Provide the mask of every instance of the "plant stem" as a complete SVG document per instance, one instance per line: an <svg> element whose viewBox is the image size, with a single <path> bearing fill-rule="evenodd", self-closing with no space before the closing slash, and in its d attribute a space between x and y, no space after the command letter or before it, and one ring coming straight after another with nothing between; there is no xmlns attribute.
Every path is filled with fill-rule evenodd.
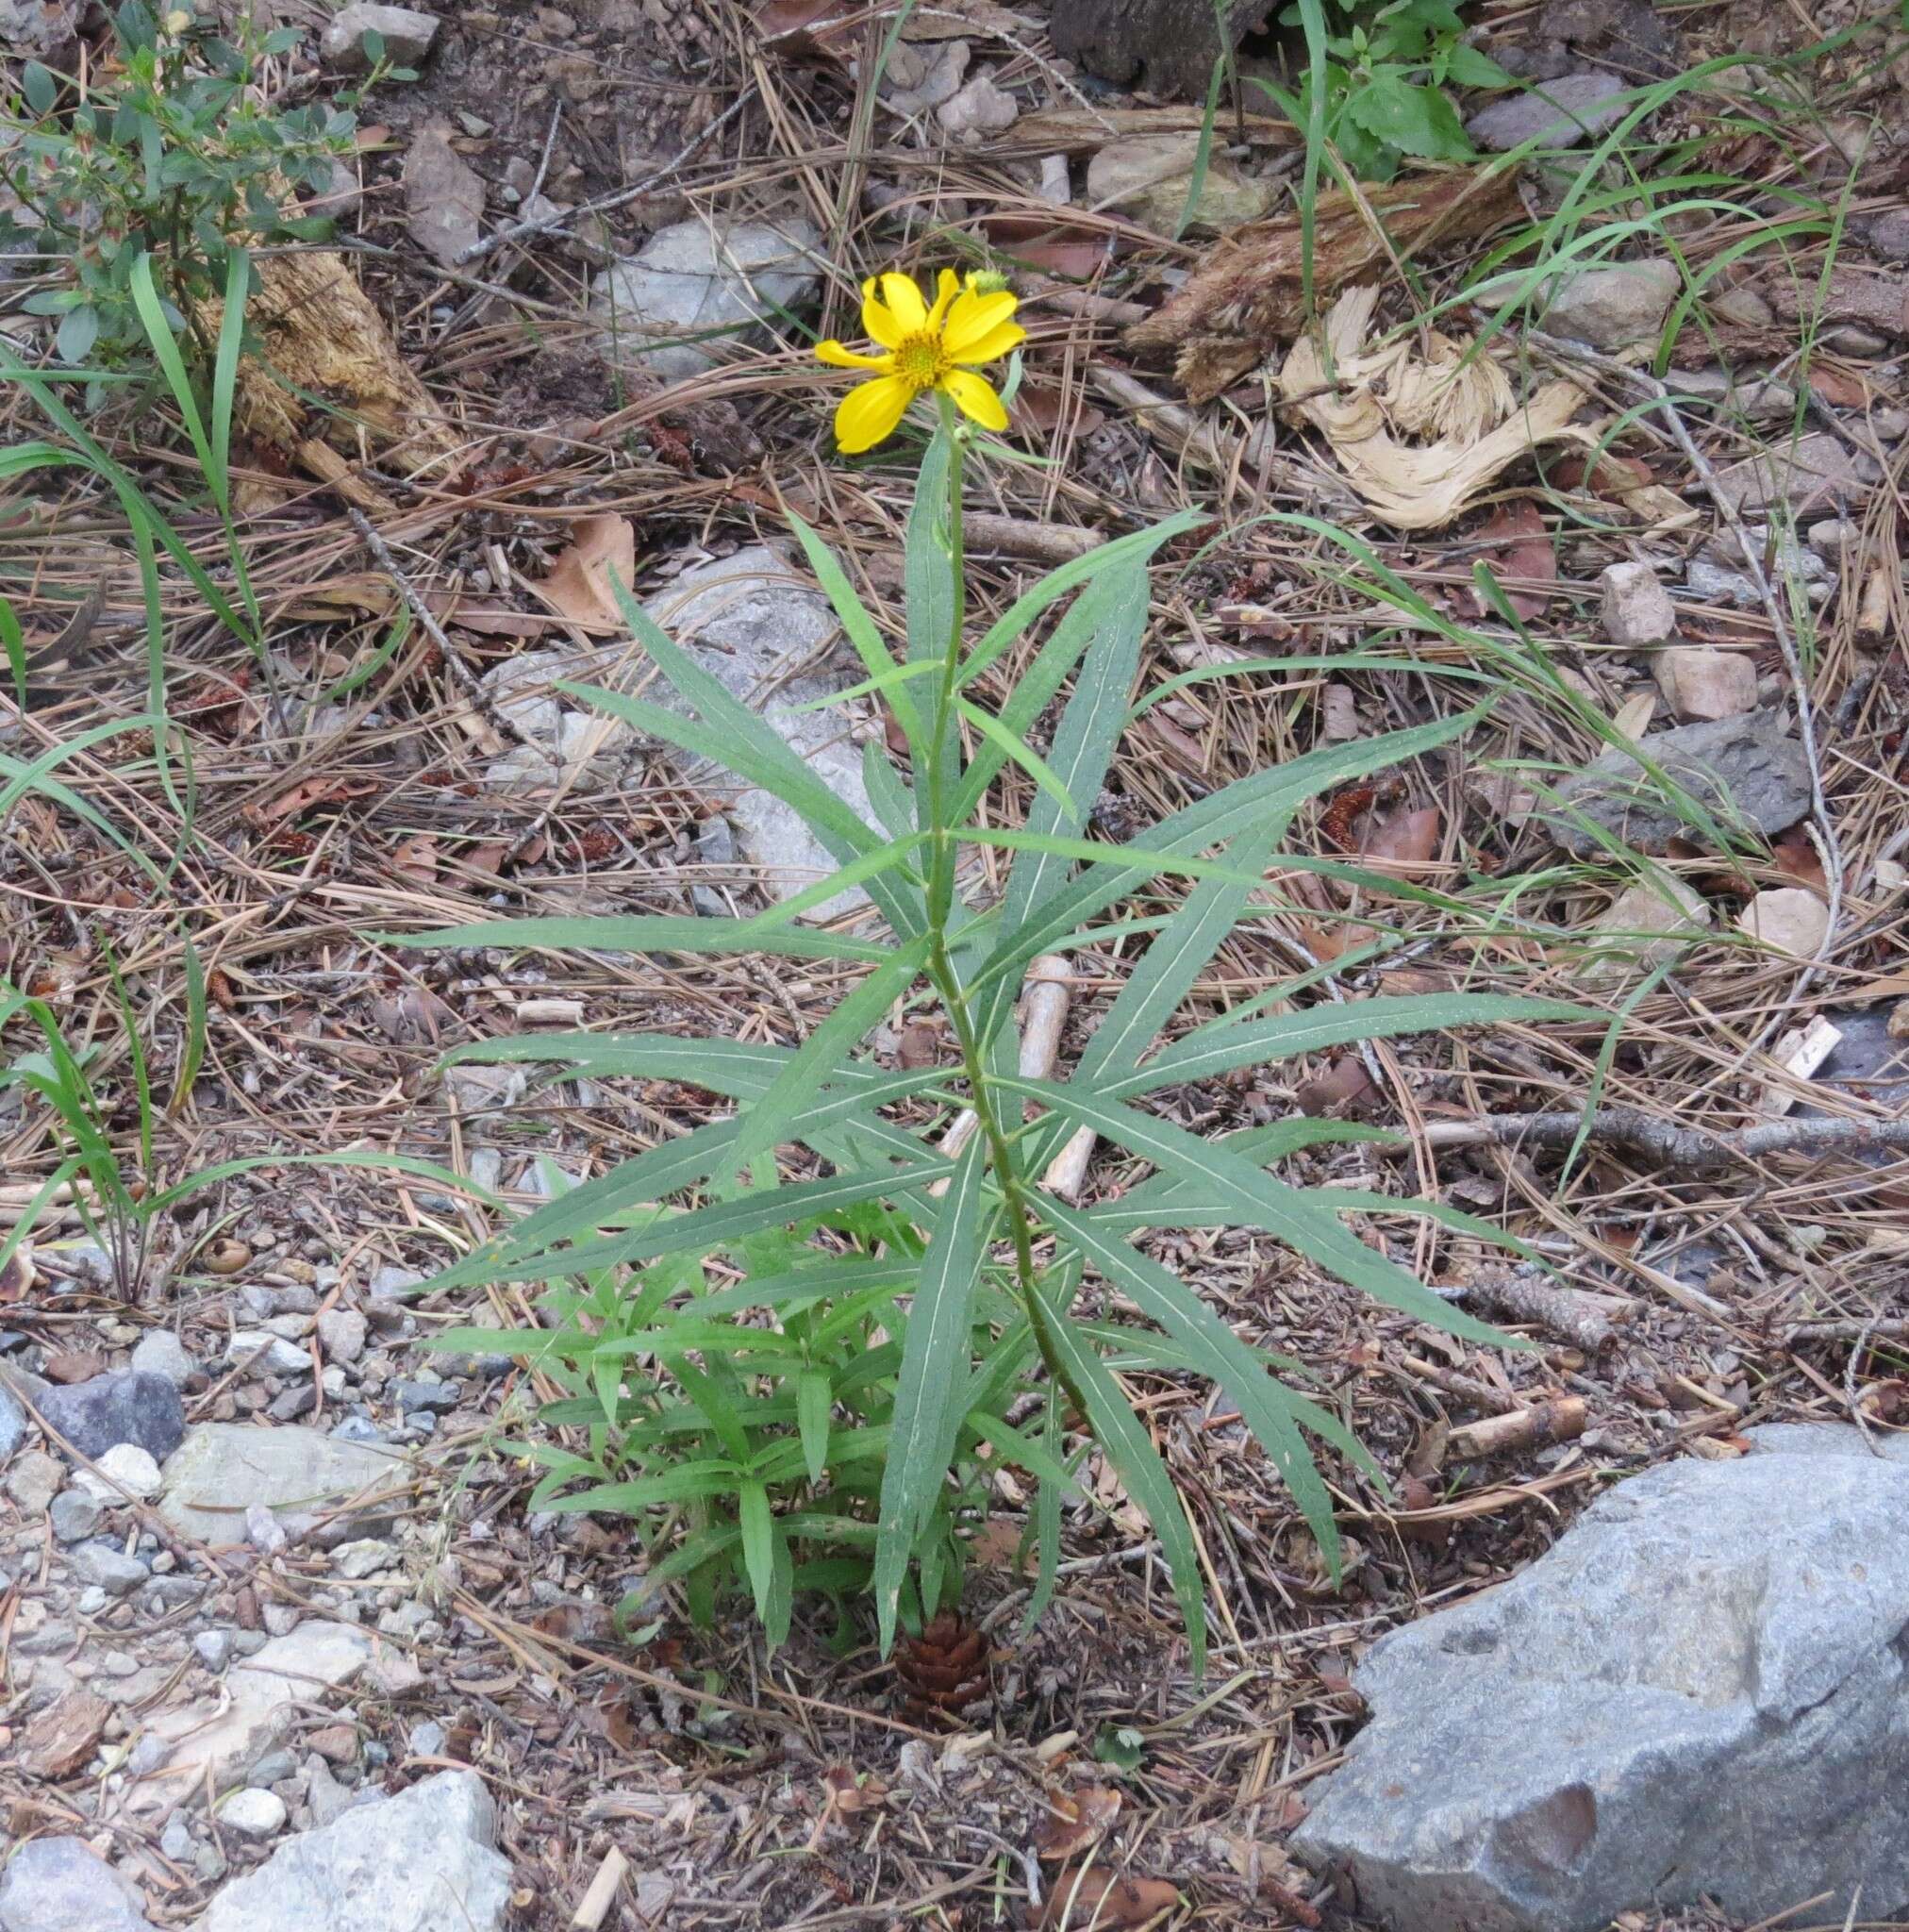
<svg viewBox="0 0 1909 1932"><path fill-rule="evenodd" d="M959 1047L972 1107L1007 1213L1018 1283L1042 1358L1054 1380L1082 1407L1062 1364L1052 1354L1045 1334L1036 1281L1032 1229L1036 1219L1028 1195L1026 1178L1000 1119L986 1070L987 1042L978 1040L967 998L946 943L956 874L957 829L947 823L950 765L958 756L959 735L954 709L959 688L966 604L962 512L963 473L966 440L949 398L939 394L942 425L951 441L947 508L953 598L943 673L930 732L928 784L931 843L927 917L930 952L924 970L942 999Z"/></svg>

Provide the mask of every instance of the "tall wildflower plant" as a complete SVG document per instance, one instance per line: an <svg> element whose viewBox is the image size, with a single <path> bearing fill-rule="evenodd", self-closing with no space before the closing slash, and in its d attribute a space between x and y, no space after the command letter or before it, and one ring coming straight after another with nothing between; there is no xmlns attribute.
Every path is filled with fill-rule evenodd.
<svg viewBox="0 0 1909 1932"><path fill-rule="evenodd" d="M938 410L905 540L907 638L898 659L821 536L796 525L811 566L907 745L907 773L869 746L866 819L622 593L622 610L689 715L606 691L576 688L593 705L779 797L802 814L840 870L757 918L518 919L415 935L408 943L770 955L855 962L870 970L798 1047L619 1032L482 1042L459 1058L555 1061L579 1072L677 1080L733 1098L735 1110L573 1188L435 1278L438 1289L500 1282L543 1284L542 1322L514 1343L564 1389L526 1452L545 1467L535 1507L615 1513L634 1521L651 1557L640 1603L678 1581L700 1615L739 1585L779 1641L799 1591L872 1598L883 1647L950 1602L1001 1470L1015 1469L1031 1491L1037 1615L1055 1585L1063 1504L1096 1447L1159 1538L1197 1660L1204 1653L1204 1589L1191 1523L1121 1373L1203 1377L1224 1386L1335 1567L1334 1503L1312 1449L1320 1441L1376 1475L1371 1460L1295 1362L1248 1345L1189 1286L1136 1243L1149 1229L1235 1224L1270 1234L1340 1284L1477 1341L1499 1341L1346 1226L1345 1214L1414 1205L1340 1188L1306 1191L1272 1171L1298 1150L1370 1132L1302 1118L1207 1140L1148 1110L1160 1091L1357 1040L1577 1011L1549 1003L1462 994L1371 999L1282 1011L1289 986L1159 1041L1226 934L1262 912L1266 871L1296 810L1326 788L1455 741L1468 717L1320 751L1237 780L1120 847L1081 836L1126 723L1148 609L1151 559L1197 519L1187 512L1055 570L973 637L966 622L962 475L1007 417L982 369L1023 339L1005 290L945 273L932 300L902 275L869 282L862 315L873 354L822 344L822 359L865 373L836 417L844 450L872 447L922 398ZM1012 1009L1030 961L1142 934L1150 942L1066 1081L1020 1073ZM1054 1156L1082 1127L1152 1164L1154 1174L1112 1203L1070 1207L1038 1185ZM895 1070L870 1044L884 1019L915 1004L945 1013L959 1065ZM972 694L1030 625L1071 598L998 714ZM799 923L852 885L872 900L887 930L875 939ZM990 785L1011 760L1034 780L1033 808L1018 829L983 822ZM1010 854L1004 892L992 904L967 896L960 856L975 845ZM1071 683L1047 758L1029 748L1033 726ZM954 1155L940 1145L949 1112L966 1107L978 1125ZM1170 914L1138 910L1158 880L1186 881ZM495 1333L464 1329L440 1345L498 1347Z"/></svg>

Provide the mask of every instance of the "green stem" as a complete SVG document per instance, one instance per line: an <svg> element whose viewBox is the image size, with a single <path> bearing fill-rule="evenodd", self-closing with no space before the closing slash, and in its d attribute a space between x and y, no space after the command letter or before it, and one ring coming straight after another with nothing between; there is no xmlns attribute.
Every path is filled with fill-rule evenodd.
<svg viewBox="0 0 1909 1932"><path fill-rule="evenodd" d="M1050 1350L1036 1278L1032 1233L1038 1220L1021 1165L997 1110L987 1070L987 1043L977 1037L971 1008L947 947L958 851L957 829L947 822L951 779L958 776L960 741L954 708L960 682L966 596L962 507L964 458L967 440L949 397L938 395L943 429L952 441L948 476L948 540L953 580L951 624L938 701L931 725L927 778L931 843L927 919L930 952L924 971L941 997L959 1047L972 1107L1007 1213L1018 1285L1047 1370L1084 1413L1086 1408L1065 1370Z"/></svg>

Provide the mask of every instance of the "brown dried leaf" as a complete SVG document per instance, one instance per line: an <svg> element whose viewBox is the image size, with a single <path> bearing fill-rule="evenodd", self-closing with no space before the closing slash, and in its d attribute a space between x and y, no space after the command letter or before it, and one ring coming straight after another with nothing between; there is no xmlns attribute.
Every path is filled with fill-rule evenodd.
<svg viewBox="0 0 1909 1932"><path fill-rule="evenodd" d="M857 8L847 0L765 0L756 11L755 24L765 50L786 59L845 61L853 57L859 15Z"/></svg>
<svg viewBox="0 0 1909 1932"><path fill-rule="evenodd" d="M64 1350L46 1356L42 1367L42 1374L47 1381L69 1386L87 1381L105 1371L106 1363L104 1357L96 1353L83 1350Z"/></svg>
<svg viewBox="0 0 1909 1932"><path fill-rule="evenodd" d="M1521 618L1530 619L1542 614L1552 599L1549 592L1505 587L1506 580L1556 581L1558 574L1554 545L1536 505L1527 499L1500 507L1477 535L1476 560L1486 564L1501 583L1506 600ZM1473 616L1492 616L1491 607L1477 586L1467 586L1463 597Z"/></svg>
<svg viewBox="0 0 1909 1932"><path fill-rule="evenodd" d="M1301 1083L1295 1091L1295 1103L1301 1113L1310 1117L1320 1117L1339 1107L1359 1104L1375 1094L1376 1089L1358 1054L1345 1054L1330 1065L1323 1073Z"/></svg>
<svg viewBox="0 0 1909 1932"><path fill-rule="evenodd" d="M316 774L299 781L267 803L241 807L242 813L255 826L267 827L300 816L318 806L340 804L379 791L384 788L380 780L367 778L356 779L335 775Z"/></svg>
<svg viewBox="0 0 1909 1932"><path fill-rule="evenodd" d="M567 621L587 627L619 628L622 622L608 581L612 567L626 588L635 580L635 529L627 519L612 512L582 517L573 527L572 546L559 557L537 591Z"/></svg>
<svg viewBox="0 0 1909 1932"><path fill-rule="evenodd" d="M1178 1888L1164 1879L1125 1874L1099 1865L1058 1874L1038 1923L1044 1932L1132 1932L1172 1910L1179 1903Z"/></svg>
<svg viewBox="0 0 1909 1932"><path fill-rule="evenodd" d="M1176 375L1190 402L1208 401L1297 333L1304 322L1303 229L1296 215L1243 225L1214 245L1178 291L1149 319L1131 327L1125 340L1136 349L1177 352ZM1364 188L1356 198L1339 192L1319 197L1313 233L1313 292L1320 300L1367 277L1395 275L1394 259L1406 260L1438 242L1475 239L1522 213L1516 169L1495 165ZM1018 135L1042 117L1031 115L1021 122Z"/></svg>
<svg viewBox="0 0 1909 1932"><path fill-rule="evenodd" d="M1033 1843L1039 1857L1045 1860L1061 1860L1075 1857L1112 1828L1119 1816L1123 1799L1118 1790L1103 1787L1089 1787L1074 1793L1049 1793L1049 1813L1034 1827Z"/></svg>
<svg viewBox="0 0 1909 1932"><path fill-rule="evenodd" d="M432 119L416 133L403 169L407 229L412 239L441 266L453 266L459 252L480 240L486 191L483 179L454 148L450 123Z"/></svg>
<svg viewBox="0 0 1909 1932"><path fill-rule="evenodd" d="M941 1058L941 1037L939 1029L930 1023L917 1020L903 1028L897 1040L897 1061L900 1068L911 1071L936 1066Z"/></svg>
<svg viewBox="0 0 1909 1932"><path fill-rule="evenodd" d="M1416 878L1437 853L1443 823L1438 808L1427 807L1393 814L1381 823L1370 825L1359 844L1365 869L1406 879Z"/></svg>
<svg viewBox="0 0 1909 1932"><path fill-rule="evenodd" d="M29 1724L20 1747L20 1763L30 1774L48 1779L61 1779L81 1769L93 1754L111 1714L111 1706L87 1690L69 1692Z"/></svg>

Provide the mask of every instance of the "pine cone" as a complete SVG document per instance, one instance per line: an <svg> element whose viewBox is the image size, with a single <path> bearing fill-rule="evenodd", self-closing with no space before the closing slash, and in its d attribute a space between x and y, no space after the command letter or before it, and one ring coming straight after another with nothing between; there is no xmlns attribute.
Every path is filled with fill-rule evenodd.
<svg viewBox="0 0 1909 1932"><path fill-rule="evenodd" d="M988 1694L988 1648L983 1633L970 1624L958 1611L939 1611L917 1638L904 1638L897 1647L895 1670L907 1690L906 1705L912 1714L954 1713Z"/></svg>

